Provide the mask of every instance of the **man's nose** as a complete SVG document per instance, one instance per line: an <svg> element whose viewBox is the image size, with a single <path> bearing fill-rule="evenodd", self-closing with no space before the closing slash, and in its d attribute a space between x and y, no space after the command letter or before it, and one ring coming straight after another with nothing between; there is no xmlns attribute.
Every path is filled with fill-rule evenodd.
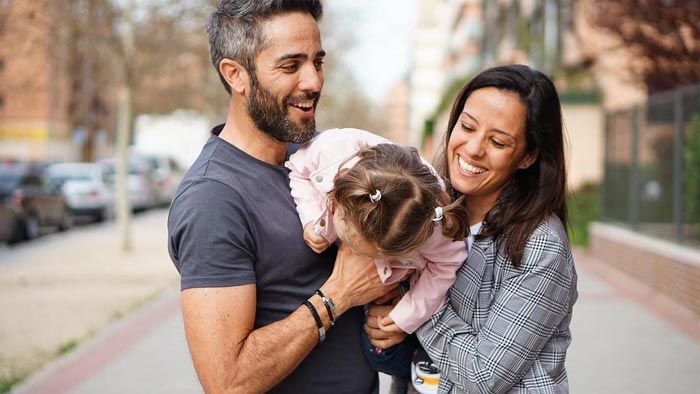
<svg viewBox="0 0 700 394"><path fill-rule="evenodd" d="M318 70L314 65L309 64L304 66L301 73L300 78L299 85L299 89L306 92L312 92L316 93L320 92L323 86L324 80L323 74L322 70Z"/></svg>

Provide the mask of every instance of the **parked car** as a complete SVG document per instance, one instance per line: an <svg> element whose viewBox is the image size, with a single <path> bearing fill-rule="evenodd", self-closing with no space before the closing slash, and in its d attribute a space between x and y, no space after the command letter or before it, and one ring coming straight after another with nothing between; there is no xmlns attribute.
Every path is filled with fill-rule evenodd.
<svg viewBox="0 0 700 394"><path fill-rule="evenodd" d="M158 201L158 197L154 179L149 167L145 161L134 158L129 159L127 178L127 186L130 204L133 211L142 211L156 206ZM109 159L99 162L106 167L108 183L116 198L116 159Z"/></svg>
<svg viewBox="0 0 700 394"><path fill-rule="evenodd" d="M156 154L140 154L135 156L144 161L149 166L155 185L157 197L157 205L169 205L173 198L176 190L184 174L183 170L174 159L166 155Z"/></svg>
<svg viewBox="0 0 700 394"><path fill-rule="evenodd" d="M47 176L54 184L59 185L67 201L68 206L73 214L77 216L88 216L100 221L111 218L113 214L114 200L113 193L108 182L108 172L104 165L97 163L57 163L49 166L46 170Z"/></svg>
<svg viewBox="0 0 700 394"><path fill-rule="evenodd" d="M51 183L45 175L42 167L26 163L0 164L0 241L14 243L34 238L39 236L41 227L56 227L60 232L69 229L73 224L73 217L67 205L66 200L59 187Z"/></svg>

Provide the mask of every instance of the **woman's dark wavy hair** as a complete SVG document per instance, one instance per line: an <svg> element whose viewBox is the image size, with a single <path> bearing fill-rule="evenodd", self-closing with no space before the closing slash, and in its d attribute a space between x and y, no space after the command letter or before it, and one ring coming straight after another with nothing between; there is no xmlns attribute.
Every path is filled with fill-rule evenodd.
<svg viewBox="0 0 700 394"><path fill-rule="evenodd" d="M556 88L550 79L542 73L523 65L509 65L490 68L480 73L462 88L453 104L445 137L441 162L437 163L438 173L449 180L449 170L447 160L447 145L467 99L474 91L484 88L491 87L516 94L526 108L526 117L524 126L527 152L539 152L536 160L529 168L518 170L503 190L496 204L487 214L479 238L491 236L499 242L506 241L506 253L515 267L520 264L527 240L537 226L553 214L557 215L567 229L566 186L566 175L561 107ZM450 187L453 198L457 198L462 194ZM466 204L470 203L467 195Z"/></svg>

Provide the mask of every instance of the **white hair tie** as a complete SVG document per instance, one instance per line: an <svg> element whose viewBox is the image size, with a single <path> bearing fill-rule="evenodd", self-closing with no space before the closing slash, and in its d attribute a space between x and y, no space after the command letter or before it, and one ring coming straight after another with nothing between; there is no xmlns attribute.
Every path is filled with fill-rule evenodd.
<svg viewBox="0 0 700 394"><path fill-rule="evenodd" d="M442 207L437 206L434 210L435 211L435 215L432 221L437 222L442 220L444 216Z"/></svg>
<svg viewBox="0 0 700 394"><path fill-rule="evenodd" d="M374 194L369 194L369 197L371 201L376 203L377 202L381 200L382 195L380 191L381 190L376 189Z"/></svg>

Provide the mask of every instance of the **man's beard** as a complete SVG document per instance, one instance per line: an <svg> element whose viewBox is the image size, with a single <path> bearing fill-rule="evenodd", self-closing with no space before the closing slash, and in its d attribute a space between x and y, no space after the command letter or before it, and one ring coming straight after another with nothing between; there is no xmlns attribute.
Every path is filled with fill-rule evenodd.
<svg viewBox="0 0 700 394"><path fill-rule="evenodd" d="M248 104L248 113L251 118L257 127L272 138L280 142L304 143L309 141L314 135L316 131L315 118L305 119L302 124L298 124L289 117L287 106L292 103L298 100L313 100L315 106L320 95L319 93L309 93L296 96L288 96L283 99L281 104L277 101L273 94L261 86L255 74L251 72L251 92Z"/></svg>

